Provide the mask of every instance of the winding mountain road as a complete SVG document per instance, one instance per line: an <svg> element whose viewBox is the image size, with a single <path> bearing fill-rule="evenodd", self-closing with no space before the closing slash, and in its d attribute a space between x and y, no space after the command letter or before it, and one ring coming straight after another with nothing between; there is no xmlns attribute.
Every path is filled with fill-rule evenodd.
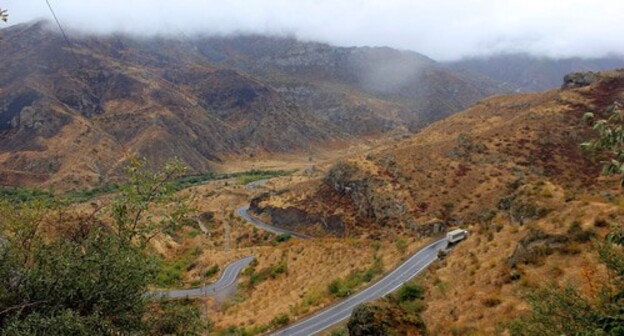
<svg viewBox="0 0 624 336"><path fill-rule="evenodd" d="M194 297L206 295L211 296L219 294L226 291L228 289L235 283L240 273L245 267L249 265L254 258L253 256L248 256L231 263L226 267L221 277L214 283L200 288L176 290L158 291L150 292L149 295L156 298L173 298Z"/></svg>
<svg viewBox="0 0 624 336"><path fill-rule="evenodd" d="M411 257L389 274L371 286L337 304L319 312L297 323L275 332L270 335L291 336L304 336L316 334L348 318L356 306L362 303L382 297L392 292L400 287L405 282L413 278L429 266L432 262L436 260L438 251L447 248L447 243L446 239L441 239L422 249Z"/></svg>
<svg viewBox="0 0 624 336"><path fill-rule="evenodd" d="M237 215L250 223L255 226L264 230L277 234L287 234L299 238L304 239L308 239L312 237L310 236L290 230L285 229L273 226L266 224L259 220L249 215L248 212L250 206L246 205L237 209Z"/></svg>
<svg viewBox="0 0 624 336"><path fill-rule="evenodd" d="M426 246L410 257L390 273L374 284L358 293L342 301L296 323L271 334L277 336L306 336L316 334L348 318L356 306L362 303L382 297L392 292L397 289L404 283L415 277L437 259L438 251L446 249L448 245L447 239L440 239ZM252 224L258 227L274 233L280 234L285 233L302 238L310 238L307 236L290 231L268 225L252 217L247 212L250 206L246 206L237 209L238 215Z"/></svg>

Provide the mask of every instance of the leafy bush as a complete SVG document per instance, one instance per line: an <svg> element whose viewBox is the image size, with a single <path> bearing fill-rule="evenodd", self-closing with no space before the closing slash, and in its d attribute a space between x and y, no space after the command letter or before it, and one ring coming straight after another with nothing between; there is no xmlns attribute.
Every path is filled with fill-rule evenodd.
<svg viewBox="0 0 624 336"><path fill-rule="evenodd" d="M370 268L363 270L357 269L351 272L348 276L343 279L334 279L328 286L328 292L336 297L346 297L350 295L359 287L363 284L372 281L375 277L383 272L383 266L381 258L375 256L373 264Z"/></svg>
<svg viewBox="0 0 624 336"><path fill-rule="evenodd" d="M208 279L218 274L220 270L219 266L216 264L215 264L209 268L208 269L205 273L205 278Z"/></svg>
<svg viewBox="0 0 624 336"><path fill-rule="evenodd" d="M149 284L155 280L162 264L147 253L145 242L175 222L153 222L154 214L151 207L154 202L162 201L168 204L177 201L168 187L170 179L178 169L175 163L161 172L146 171L144 161L135 161L128 169L128 182L114 199L112 216L86 215L61 208L63 202L56 202L52 207L46 204L47 193L14 191L7 193L14 196L0 200L0 310L0 335L110 335L161 334L170 329L173 333L194 334L177 323L189 326L198 316L195 309L189 306L168 314L171 319L157 331L152 330L148 298L145 294ZM176 213L166 219L175 221L185 217L184 208L175 208ZM173 264L169 279L176 279L183 266Z"/></svg>
<svg viewBox="0 0 624 336"><path fill-rule="evenodd" d="M287 233L285 233L278 235L275 239L275 241L276 243L280 243L285 242L291 239L292 237L291 235Z"/></svg>
<svg viewBox="0 0 624 336"><path fill-rule="evenodd" d="M8 187L0 186L0 200L4 200L13 203L20 203L37 201L41 201L52 202L54 199L54 194L47 190L36 189L30 188L12 187Z"/></svg>
<svg viewBox="0 0 624 336"><path fill-rule="evenodd" d="M396 247L399 252L399 253L403 254L407 251L408 245L407 241L404 239L402 238L396 241Z"/></svg>
<svg viewBox="0 0 624 336"><path fill-rule="evenodd" d="M194 301L187 299L178 300L162 301L152 305L151 313L148 321L150 333L154 335L203 335L212 325L211 321L202 316L201 312L197 305Z"/></svg>
<svg viewBox="0 0 624 336"><path fill-rule="evenodd" d="M22 330L34 334L44 334L50 325L59 322L66 323L65 330L70 333L80 330L100 330L104 328L109 333L123 333L140 330L143 324L142 320L146 305L144 293L154 273L154 266L141 251L117 238L98 229L94 229L85 238L78 241L63 239L49 243L36 239L28 250L24 250L11 239L3 247L3 252L0 257L0 290L3 294L0 298L0 310L7 312L0 317L0 325L11 325L5 332Z"/></svg>
<svg viewBox="0 0 624 336"><path fill-rule="evenodd" d="M611 232L606 238L604 242L597 244L598 252L601 262L605 264L611 275L608 280L601 284L598 290L600 294L594 297L588 297L582 294L581 290L569 284L563 287L554 284L540 288L527 294L526 298L531 303L532 313L514 320L506 326L512 336L534 335L624 335L624 270L624 253L622 249L624 242L624 232Z"/></svg>
<svg viewBox="0 0 624 336"><path fill-rule="evenodd" d="M279 263L266 267L256 272L254 267L248 269L247 273L250 277L248 281L244 286L249 289L254 287L258 284L266 280L274 278L278 276L287 272L287 264L285 260L281 260Z"/></svg>
<svg viewBox="0 0 624 336"><path fill-rule="evenodd" d="M281 314L272 319L271 322L269 324L271 329L275 328L278 328L287 325L290 321L290 317L286 314Z"/></svg>
<svg viewBox="0 0 624 336"><path fill-rule="evenodd" d="M409 301L413 301L417 299L422 299L424 296L424 290L419 284L412 282L408 282L403 285L399 290L396 295L397 299L401 302Z"/></svg>
<svg viewBox="0 0 624 336"><path fill-rule="evenodd" d="M608 175L620 175L620 184L624 187L624 145L621 140L624 134L624 130L622 127L622 117L621 104L616 102L612 105L607 107L603 113L607 115L607 119L599 119L596 114L589 112L584 115L583 119L587 122L599 133L600 137L583 143L580 147L592 153L608 153L608 159L604 160L603 174Z"/></svg>

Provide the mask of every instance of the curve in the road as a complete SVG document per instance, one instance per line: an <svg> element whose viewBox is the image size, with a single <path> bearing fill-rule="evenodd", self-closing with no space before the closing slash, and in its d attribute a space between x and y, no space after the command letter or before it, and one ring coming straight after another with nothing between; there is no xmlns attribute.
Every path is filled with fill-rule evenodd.
<svg viewBox="0 0 624 336"><path fill-rule="evenodd" d="M263 179L255 181L249 183L245 185L246 189L255 189L259 187L263 186L270 180L268 179Z"/></svg>
<svg viewBox="0 0 624 336"><path fill-rule="evenodd" d="M313 335L327 329L332 326L348 318L356 306L362 303L380 298L392 292L427 268L431 263L437 259L438 251L446 249L449 244L445 238L436 241L419 250L390 273L374 284L358 293L301 321L275 332L270 335L281 336L304 336ZM258 227L277 234L287 233L302 238L310 238L306 236L301 237L298 233L268 225L259 220L252 217L247 213L249 206L245 206L237 209L238 215L252 224Z"/></svg>
<svg viewBox="0 0 624 336"><path fill-rule="evenodd" d="M149 296L156 298L171 298L194 297L207 295L208 296L213 296L224 292L230 288L236 281L240 273L245 267L249 265L254 258L253 256L248 256L235 261L228 265L219 279L214 283L200 288L176 290L158 291L150 292Z"/></svg>
<svg viewBox="0 0 624 336"><path fill-rule="evenodd" d="M312 237L310 236L290 230L285 229L269 225L264 223L248 214L249 206L248 205L237 208L237 215L250 223L255 226L267 231L277 234L287 234L299 238L304 239L308 239Z"/></svg>
<svg viewBox="0 0 624 336"><path fill-rule="evenodd" d="M448 243L445 239L442 239L430 244L416 253L389 274L374 284L360 292L348 298L343 301L297 323L276 332L270 335L291 336L302 336L313 335L327 329L332 326L348 318L356 306L362 303L382 297L394 291L407 281L413 278L429 266L437 257L438 251L446 248Z"/></svg>

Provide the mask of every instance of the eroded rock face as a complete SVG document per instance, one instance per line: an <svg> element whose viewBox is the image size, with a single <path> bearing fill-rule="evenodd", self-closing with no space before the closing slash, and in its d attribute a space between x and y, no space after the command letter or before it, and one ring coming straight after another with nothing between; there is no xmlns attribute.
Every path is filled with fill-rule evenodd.
<svg viewBox="0 0 624 336"><path fill-rule="evenodd" d="M575 72L577 73L572 73L565 76L563 82L562 89L569 89L582 87L590 85L598 80L598 75L593 72Z"/></svg>
<svg viewBox="0 0 624 336"><path fill-rule="evenodd" d="M551 210L534 202L521 195L512 194L512 195L503 198L498 202L498 209L507 211L510 219L514 224L523 225L528 220L537 220L542 218L547 215Z"/></svg>
<svg viewBox="0 0 624 336"><path fill-rule="evenodd" d="M531 230L529 234L520 241L516 247L513 254L508 258L507 263L511 266L515 266L520 263L534 263L541 257L549 255L556 251L563 249L569 241L569 238L563 235L556 235L544 233L543 231L537 230Z"/></svg>
<svg viewBox="0 0 624 336"><path fill-rule="evenodd" d="M35 101L41 98L41 95L34 91L30 90L25 92L15 93L2 98L3 103L0 107L0 131L16 128L18 125L20 113L27 108L31 108Z"/></svg>
<svg viewBox="0 0 624 336"><path fill-rule="evenodd" d="M336 193L350 198L358 212L358 215L370 220L376 221L382 225L392 219L398 219L405 213L406 209L403 201L399 199L391 192L385 191L386 182L382 180L374 178L367 174L360 172L359 168L351 164L345 163L338 163L330 170L324 180L325 183L334 189Z"/></svg>
<svg viewBox="0 0 624 336"><path fill-rule="evenodd" d="M311 226L319 224L325 231L340 235L344 234L345 226L341 217L337 215L324 216L309 213L295 207L290 207L282 208L271 206L262 206L260 203L270 195L264 194L252 199L250 206L250 211L257 215L266 215L270 217L271 224L275 226L295 231L302 227Z"/></svg>
<svg viewBox="0 0 624 336"><path fill-rule="evenodd" d="M445 222L439 219L434 219L422 224L414 224L413 226L415 229L417 234L421 237L432 237L440 235L442 233L447 231L447 226Z"/></svg>

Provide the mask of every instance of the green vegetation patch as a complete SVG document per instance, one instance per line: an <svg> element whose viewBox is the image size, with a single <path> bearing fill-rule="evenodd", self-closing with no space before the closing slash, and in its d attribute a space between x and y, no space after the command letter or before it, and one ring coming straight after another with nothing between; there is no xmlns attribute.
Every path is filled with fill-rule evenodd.
<svg viewBox="0 0 624 336"><path fill-rule="evenodd" d="M242 275L249 276L248 280L240 285L242 289L247 290L253 289L258 284L269 279L273 279L282 274L287 273L287 263L285 259L283 259L276 264L271 265L267 267L257 270L256 269L257 262L253 261L250 266L243 270Z"/></svg>
<svg viewBox="0 0 624 336"><path fill-rule="evenodd" d="M349 296L362 285L370 282L378 275L383 274L383 265L382 260L379 256L375 256L374 261L372 266L365 270L356 269L344 278L334 280L329 284L327 289L329 293L336 297L342 298Z"/></svg>
<svg viewBox="0 0 624 336"><path fill-rule="evenodd" d="M202 252L197 248L195 249L190 249L181 256L171 261L166 261L162 259L158 260L158 272L155 278L154 284L159 287L164 288L180 287L183 286L183 274L193 267L193 260ZM215 266L214 274L218 273L219 269L217 265L213 265ZM207 272L207 273L214 268L210 268Z"/></svg>
<svg viewBox="0 0 624 336"><path fill-rule="evenodd" d="M69 205L70 204L87 202L99 196L116 193L122 190L124 185L117 183L108 183L108 184L80 190L75 190L62 194L56 194L53 190L34 188L4 186L0 186L0 200L4 200L14 203L21 203L35 201L45 202L49 204ZM189 187L206 183L210 181L221 180L233 178L239 178L242 184L245 184L264 179L268 179L280 176L286 176L291 174L296 170L251 170L242 172L230 173L206 173L202 174L177 177L170 182L172 191L177 191L185 189Z"/></svg>

